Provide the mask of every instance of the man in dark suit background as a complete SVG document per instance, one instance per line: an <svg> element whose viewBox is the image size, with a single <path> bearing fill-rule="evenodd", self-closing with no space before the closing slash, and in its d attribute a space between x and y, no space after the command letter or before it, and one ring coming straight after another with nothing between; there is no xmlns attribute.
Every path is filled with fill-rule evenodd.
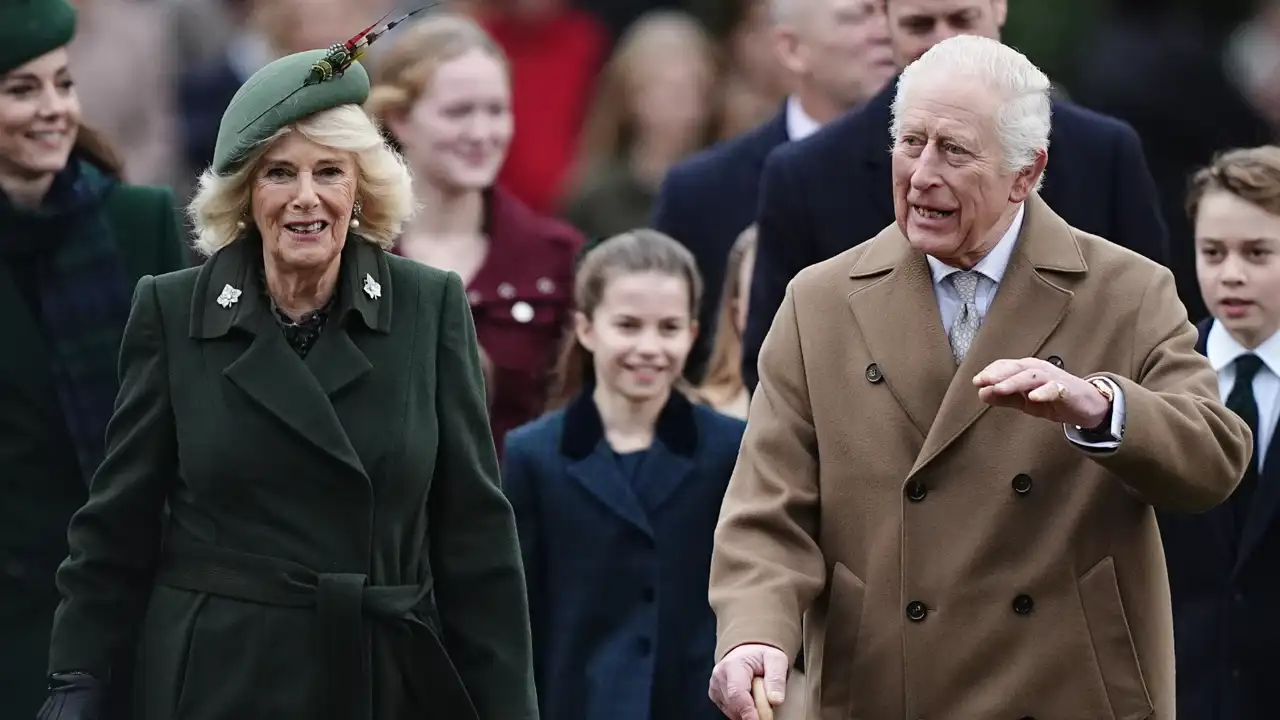
<svg viewBox="0 0 1280 720"><path fill-rule="evenodd" d="M834 256L873 237L894 221L889 148L890 111L896 87L894 80L866 104L840 117L806 140L778 148L767 158L760 182L759 235L744 342L744 380L754 390L758 352L791 279L805 267ZM1136 133L1126 124L1062 100L1054 100L1051 145L1055 150L1040 196L1073 227L1104 237L1167 266L1167 235L1154 185ZM904 67L940 41L956 35L971 34L998 39L1007 14L1007 0L884 0L897 66Z"/></svg>
<svg viewBox="0 0 1280 720"><path fill-rule="evenodd" d="M770 0L778 58L791 79L794 92L777 115L753 130L692 157L668 171L655 205L651 226L683 243L694 254L707 289L699 317L702 330L686 366L686 377L695 381L702 376L712 344L717 306L729 251L739 234L755 220L760 174L767 156L776 146L805 137L847 110L875 95L895 73L882 0Z"/></svg>

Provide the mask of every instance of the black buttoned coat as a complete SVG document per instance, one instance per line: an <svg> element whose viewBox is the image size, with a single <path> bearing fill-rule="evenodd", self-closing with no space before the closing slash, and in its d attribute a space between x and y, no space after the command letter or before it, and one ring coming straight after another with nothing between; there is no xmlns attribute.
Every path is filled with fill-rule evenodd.
<svg viewBox="0 0 1280 720"><path fill-rule="evenodd" d="M500 489L472 320L459 277L388 255L353 236L346 242L334 314L304 361L287 345L258 281L260 242L244 239L218 252L201 268L141 280L122 344L122 390L108 432L108 455L92 483L89 500L70 522L70 556L57 573L63 598L52 633L50 670L87 670L103 676L123 668L121 657L135 649L134 716L142 720L272 718L508 720L536 718L524 581L512 512Z"/></svg>

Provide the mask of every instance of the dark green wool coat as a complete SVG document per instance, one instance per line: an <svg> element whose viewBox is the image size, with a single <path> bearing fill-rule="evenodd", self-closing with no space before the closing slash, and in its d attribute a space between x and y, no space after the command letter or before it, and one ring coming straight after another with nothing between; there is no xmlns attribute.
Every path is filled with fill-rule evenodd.
<svg viewBox="0 0 1280 720"><path fill-rule="evenodd" d="M90 499L69 526L71 554L57 574L64 600L54 622L49 669L107 674L123 647L136 646L133 703L137 720L227 720L233 718L524 720L537 718L524 580L512 510L501 491L487 416L478 349L465 291L458 277L392 256L352 236L346 244L333 314L305 361L288 347L259 282L260 241L243 239L218 252L200 267L140 282L122 347L123 389L107 434L108 456L93 481ZM225 308L216 301L228 286L242 292ZM162 528L158 510L168 500L170 522Z"/></svg>
<svg viewBox="0 0 1280 720"><path fill-rule="evenodd" d="M33 718L44 697L49 631L59 597L54 582L55 570L67 554L66 528L71 517L87 497L86 485L60 406L51 369L50 350L36 318L4 260L0 259L0 384L0 718ZM123 263L125 288L132 289L141 276L172 271L185 266L186 255L173 195L166 189L119 185L107 192L102 208ZM85 359L115 369L118 357L114 355ZM7 231L0 221L0 234Z"/></svg>

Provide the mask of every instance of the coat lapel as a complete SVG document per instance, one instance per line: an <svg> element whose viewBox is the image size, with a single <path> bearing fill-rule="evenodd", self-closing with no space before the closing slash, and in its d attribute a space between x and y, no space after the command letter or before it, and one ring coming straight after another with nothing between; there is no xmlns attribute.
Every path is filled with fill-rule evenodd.
<svg viewBox="0 0 1280 720"><path fill-rule="evenodd" d="M1263 466L1264 470L1260 477L1240 537L1239 551L1234 572L1238 574L1268 533L1280 507L1280 444L1277 440L1280 433L1274 433L1270 444L1267 449Z"/></svg>
<svg viewBox="0 0 1280 720"><path fill-rule="evenodd" d="M379 251L356 238L349 238L342 259L343 267L336 310L305 362L291 349L272 316L256 270L262 248L257 238L245 238L223 249L205 262L193 293L190 335L210 342L237 329L253 336L252 343L223 367L223 375L258 405L315 447L368 479L367 473L331 402L331 397L369 373L372 365L347 330L347 320L354 314L364 319L371 331L385 333L389 328L390 283ZM367 271L380 285L382 299L375 299L359 291ZM235 303L225 308L216 301L227 285L241 291Z"/></svg>
<svg viewBox="0 0 1280 720"><path fill-rule="evenodd" d="M680 392L674 391L660 415L655 430L655 439L642 466L643 478L637 490L642 506L650 513L654 513L690 479L696 466L694 456L698 442L698 433L692 403Z"/></svg>
<svg viewBox="0 0 1280 720"><path fill-rule="evenodd" d="M655 438L641 467L641 477L636 487L620 473L612 450L607 441L599 414L590 392L583 392L566 408L560 451L568 461L568 472L580 485L616 515L652 537L653 532L649 517L674 495L694 474L698 432L692 403L681 393L674 391L659 416L655 430Z"/></svg>
<svg viewBox="0 0 1280 720"><path fill-rule="evenodd" d="M955 364L944 332L928 265L924 255L913 250L896 226L890 226L871 241L850 274L855 287L849 298L859 332L890 390L923 438L927 435L954 375ZM865 368L844 368L843 372L862 375Z"/></svg>
<svg viewBox="0 0 1280 720"><path fill-rule="evenodd" d="M990 406L980 400L971 379L995 360L1033 357L1065 318L1074 294L1060 284L1054 275L1084 273L1087 269L1082 253L1069 226L1034 193L1026 202L1024 225L1009 263L991 306L968 353L954 375L912 473L917 472L961 436Z"/></svg>

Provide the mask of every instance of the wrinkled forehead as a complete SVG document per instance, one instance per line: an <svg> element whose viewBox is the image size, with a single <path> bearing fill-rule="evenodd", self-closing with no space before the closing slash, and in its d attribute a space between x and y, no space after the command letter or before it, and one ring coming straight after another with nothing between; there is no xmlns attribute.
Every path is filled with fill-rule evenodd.
<svg viewBox="0 0 1280 720"><path fill-rule="evenodd" d="M354 154L348 151L333 148L314 141L294 129L274 141L263 154L259 165L264 166L286 165L297 167L306 167L323 164L346 165L354 163Z"/></svg>
<svg viewBox="0 0 1280 720"><path fill-rule="evenodd" d="M976 140L995 129L1001 102L1000 94L988 83L976 78L943 72L928 76L912 78L911 82L903 87L897 106L898 125L905 131L918 132L935 129L944 129L951 133L964 133Z"/></svg>

